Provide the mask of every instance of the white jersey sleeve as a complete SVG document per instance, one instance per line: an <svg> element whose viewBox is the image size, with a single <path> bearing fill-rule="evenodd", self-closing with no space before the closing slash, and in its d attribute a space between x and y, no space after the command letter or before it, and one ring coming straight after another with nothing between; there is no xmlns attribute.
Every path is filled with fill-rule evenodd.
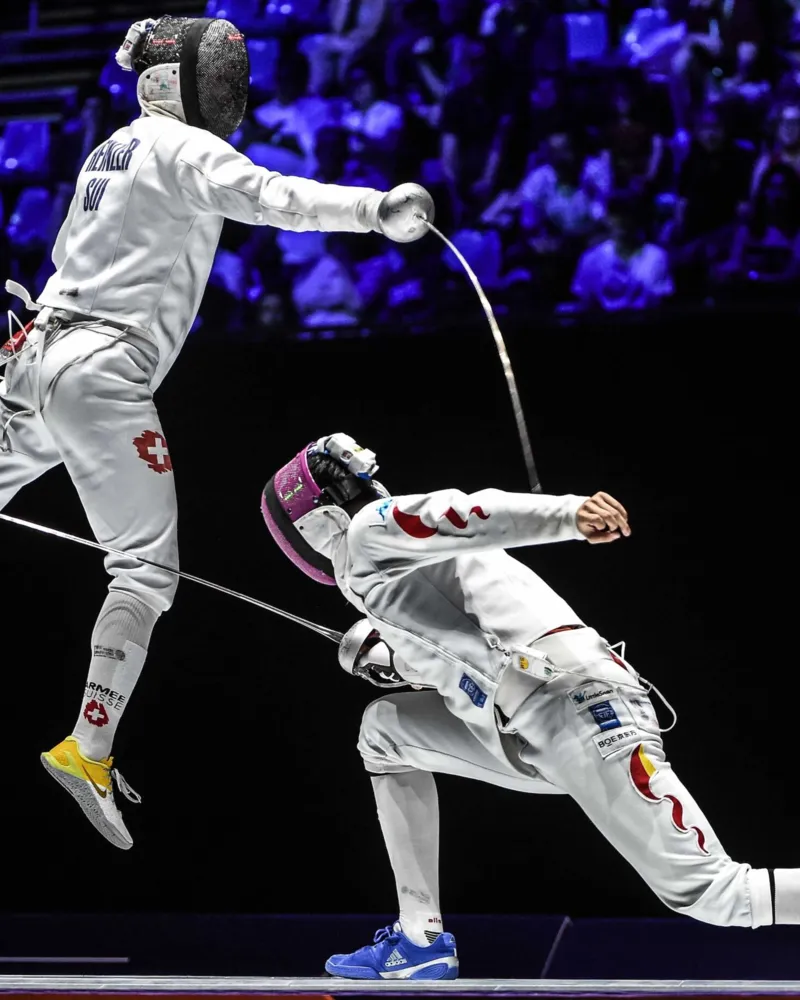
<svg viewBox="0 0 800 1000"><path fill-rule="evenodd" d="M176 164L177 188L189 209L198 214L213 214L248 224L269 225L286 230L309 231L379 232L378 209L383 193L370 188L325 184L309 179L282 175L258 166L225 142L204 135L191 137L180 150Z"/></svg>
<svg viewBox="0 0 800 1000"><path fill-rule="evenodd" d="M367 516L369 508L360 514L357 544L361 545L377 568L409 569L442 561L468 553L579 539L585 537L578 531L576 517L578 509L587 498L571 495L557 496L510 493L494 489L488 489L469 495L456 490L445 490L423 495L401 497L375 505L374 512L379 515L384 530L369 530L376 527L374 516Z"/></svg>

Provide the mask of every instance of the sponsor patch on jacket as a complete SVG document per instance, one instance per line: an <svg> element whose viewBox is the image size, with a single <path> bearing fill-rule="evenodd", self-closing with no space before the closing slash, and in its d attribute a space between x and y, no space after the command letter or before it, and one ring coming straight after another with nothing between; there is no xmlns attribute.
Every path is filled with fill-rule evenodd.
<svg viewBox="0 0 800 1000"><path fill-rule="evenodd" d="M597 734L592 739L598 751L604 759L621 750L637 742L641 742L645 738L638 728L631 726L618 728L610 732Z"/></svg>
<svg viewBox="0 0 800 1000"><path fill-rule="evenodd" d="M573 690L569 693L569 697L572 703L578 712L586 710L592 705L601 701L606 701L612 696L616 695L616 690L607 684L599 682L588 682Z"/></svg>
<svg viewBox="0 0 800 1000"><path fill-rule="evenodd" d="M459 688L467 694L471 700L478 708L482 708L485 704L487 696L475 682L465 673L460 680Z"/></svg>
<svg viewBox="0 0 800 1000"><path fill-rule="evenodd" d="M603 731L620 728L621 724L616 712L609 701L606 701L589 706L589 711L602 732Z"/></svg>

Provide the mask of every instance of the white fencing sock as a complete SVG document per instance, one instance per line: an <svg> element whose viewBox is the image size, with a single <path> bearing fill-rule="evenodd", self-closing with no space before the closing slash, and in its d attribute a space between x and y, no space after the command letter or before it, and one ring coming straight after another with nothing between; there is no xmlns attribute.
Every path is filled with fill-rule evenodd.
<svg viewBox="0 0 800 1000"><path fill-rule="evenodd" d="M81 753L92 760L99 760L110 755L113 740L119 721L141 673L153 628L158 617L158 613L136 598L126 594L110 591L107 597L96 623L92 637L92 656L83 704L72 735L77 739Z"/></svg>
<svg viewBox="0 0 800 1000"><path fill-rule="evenodd" d="M399 902L400 923L403 933L419 946L428 946L443 929L439 903L438 868L439 834L439 818L438 797L433 775L421 770L408 773L372 775L372 781L381 827L395 877Z"/></svg>
<svg viewBox="0 0 800 1000"><path fill-rule="evenodd" d="M773 873L774 881L774 892L775 924L800 924L800 869L774 869Z"/></svg>

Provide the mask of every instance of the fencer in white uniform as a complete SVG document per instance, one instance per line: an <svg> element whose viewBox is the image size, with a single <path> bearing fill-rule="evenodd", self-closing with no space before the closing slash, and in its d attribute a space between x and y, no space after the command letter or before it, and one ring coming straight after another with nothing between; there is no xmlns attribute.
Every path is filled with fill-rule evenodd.
<svg viewBox="0 0 800 1000"><path fill-rule="evenodd" d="M518 494L489 489L470 495L454 490L392 498L375 479L375 455L339 433L307 446L272 478L263 493L262 508L270 532L286 554L313 579L336 586L366 616L343 637L339 656L342 667L383 687L413 686L419 690L391 693L370 704L364 713L358 747L373 786L380 823L396 880L400 919L377 934L374 943L348 955L334 955L325 966L329 973L346 978L449 979L458 975L455 941L443 928L438 885L439 825L435 772L463 776L527 793L568 794L660 898L672 910L715 925L753 927L800 922L800 869L757 869L729 858L700 808L667 761L648 682L535 573L503 550L575 539L610 543L630 534L626 510L603 492L591 497Z"/></svg>
<svg viewBox="0 0 800 1000"><path fill-rule="evenodd" d="M41 757L46 768L76 799L92 823L115 846L126 849L132 842L114 798L113 779L128 798L139 799L115 771L110 754L114 732L140 675L155 622L174 600L176 576L138 561L137 556L178 568L177 511L172 457L152 396L175 360L195 319L212 265L224 219L297 231L378 232L405 243L423 234L415 213L422 190L405 184L389 193L284 176L256 166L226 141L242 121L248 94L249 64L243 35L226 19L164 17L133 24L117 57L123 68L140 73L137 86L142 115L92 151L80 171L73 200L52 252L57 270L34 303L22 287L8 284L38 314L31 332L15 336L2 350L8 365L0 389L0 510L24 485L63 461L76 487L97 540L127 553L105 558L112 581L91 639L91 661L85 693L73 734Z"/></svg>

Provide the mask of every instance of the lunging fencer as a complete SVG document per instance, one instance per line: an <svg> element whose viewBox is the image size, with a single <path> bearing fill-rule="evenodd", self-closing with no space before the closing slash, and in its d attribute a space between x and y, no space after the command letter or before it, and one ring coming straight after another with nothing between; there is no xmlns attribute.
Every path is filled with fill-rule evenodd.
<svg viewBox="0 0 800 1000"><path fill-rule="evenodd" d="M172 458L153 399L154 392L174 362L195 319L210 272L224 219L297 231L379 232L399 242L411 242L426 231L418 216L434 217L431 199L418 185L402 185L388 193L283 176L254 165L226 141L242 123L248 95L249 63L244 37L227 19L163 17L134 23L116 57L124 69L137 72L141 116L115 133L90 154L78 176L75 194L51 255L57 270L35 302L14 282L6 285L38 314L31 332L19 331L0 352L8 361L0 392L0 510L23 486L63 461L75 485L97 541L127 553L105 558L112 583L92 634L90 672L73 733L41 757L47 771L67 789L99 832L118 848L129 849L133 843L114 798L114 781L125 796L139 800L113 767L111 751L115 730L143 667L154 624L173 601L177 580L172 574L137 561L137 556L177 569L177 511Z"/></svg>
<svg viewBox="0 0 800 1000"><path fill-rule="evenodd" d="M489 489L470 495L454 490L393 497L373 477L378 468L374 454L338 433L309 445L269 480L262 497L262 512L273 538L294 563L317 582L335 585L365 617L346 634L339 646L339 662L349 672L383 687L411 686L419 690L386 694L365 710L357 747L372 781L380 825L395 877L399 904L399 920L377 933L373 944L327 960L328 974L351 979L455 979L459 973L455 939L443 929L438 883L439 819L435 772L467 777L526 793L568 794L670 909L715 925L752 927L800 923L800 869L757 869L730 859L696 802L668 765L648 682L535 573L503 550L574 539L606 544L631 535L627 513L620 503L602 491L591 497L518 494Z"/></svg>

